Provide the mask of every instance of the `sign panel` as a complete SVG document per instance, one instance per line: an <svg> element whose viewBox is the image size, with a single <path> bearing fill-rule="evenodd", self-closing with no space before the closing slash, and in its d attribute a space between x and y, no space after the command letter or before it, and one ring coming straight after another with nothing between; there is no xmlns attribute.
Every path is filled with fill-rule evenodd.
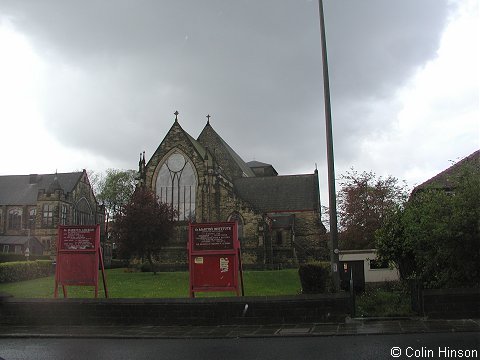
<svg viewBox="0 0 480 360"><path fill-rule="evenodd" d="M194 297L195 292L212 291L235 291L239 296L239 290L238 275L241 275L240 258L240 246L237 234L237 224L232 222L227 223L190 224L189 233L189 242L188 246L189 254L190 282L190 296Z"/></svg>
<svg viewBox="0 0 480 360"><path fill-rule="evenodd" d="M63 227L59 229L60 235L59 237L60 241L60 250L95 250L96 228L92 226L93 227Z"/></svg>
<svg viewBox="0 0 480 360"><path fill-rule="evenodd" d="M98 224L93 226L59 226L58 230L57 247L57 263L56 268L54 298L58 297L58 285L62 286L64 297L67 297L67 293L66 286L95 286L95 297L98 297L98 274L99 266L101 265L105 295L108 297L102 254L100 246L100 229Z"/></svg>
<svg viewBox="0 0 480 360"><path fill-rule="evenodd" d="M198 224L193 227L193 247L194 251L202 251L234 249L234 231L235 223L226 223L224 224Z"/></svg>

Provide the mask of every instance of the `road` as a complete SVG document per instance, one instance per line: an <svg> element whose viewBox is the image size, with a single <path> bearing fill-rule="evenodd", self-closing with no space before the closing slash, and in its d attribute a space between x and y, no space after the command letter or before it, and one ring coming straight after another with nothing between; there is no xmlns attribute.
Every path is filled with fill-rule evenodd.
<svg viewBox="0 0 480 360"><path fill-rule="evenodd" d="M480 333L459 333L421 334L319 337L284 337L221 339L66 339L33 338L25 339L6 338L0 339L0 357L6 360L29 359L54 359L85 360L102 359L106 360L157 359L167 360L174 359L206 359L210 360L263 359L281 360L292 359L406 359L430 358L435 359L452 358L453 351L463 350L463 358L467 357L467 350L471 358L480 358ZM401 356L394 358L392 354Z"/></svg>

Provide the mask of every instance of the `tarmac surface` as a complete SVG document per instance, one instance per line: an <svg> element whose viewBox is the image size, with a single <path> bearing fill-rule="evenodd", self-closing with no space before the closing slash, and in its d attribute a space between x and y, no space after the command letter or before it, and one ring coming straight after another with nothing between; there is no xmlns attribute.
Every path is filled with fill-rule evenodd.
<svg viewBox="0 0 480 360"><path fill-rule="evenodd" d="M355 318L349 319L344 323L310 323L288 324L250 325L185 326L144 326L140 325L124 326L107 325L103 326L34 326L0 325L0 338L69 338L152 339L229 338L299 337L362 335L395 334L475 332L480 333L480 319L443 320L420 318Z"/></svg>

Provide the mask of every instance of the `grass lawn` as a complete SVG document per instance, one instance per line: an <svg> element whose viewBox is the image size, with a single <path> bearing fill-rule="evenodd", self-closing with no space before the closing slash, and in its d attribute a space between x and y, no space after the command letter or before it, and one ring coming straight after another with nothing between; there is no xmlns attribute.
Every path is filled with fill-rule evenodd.
<svg viewBox="0 0 480 360"><path fill-rule="evenodd" d="M110 298L180 298L189 296L189 272L174 272L158 273L154 277L153 273L127 272L123 269L113 269L106 271L108 289ZM300 283L297 268L277 271L244 271L245 296L290 295L300 294ZM0 284L0 292L7 293L19 298L53 298L54 286L54 276L21 282ZM94 298L94 286L72 286L67 288L69 298ZM197 297L208 296L235 296L234 292L212 292L195 294ZM101 274L99 274L99 298L104 296ZM59 297L64 296L59 288Z"/></svg>
<svg viewBox="0 0 480 360"><path fill-rule="evenodd" d="M154 277L153 273L127 272L123 269L107 270L107 282L110 298L185 298L189 296L189 272L172 272L158 273ZM383 288L366 289L365 293L356 296L356 317L374 317L409 316L413 315L410 306L410 295L398 288L387 287ZM301 293L301 287L297 268L277 271L244 271L245 296L264 296L295 295ZM19 298L53 298L54 286L54 276L21 282L0 284L0 293L7 293ZM69 298L94 298L94 288L90 286L77 287L73 286L67 288ZM235 296L235 292L206 292L196 293L196 297L215 297ZM99 276L99 297L104 297L103 286L100 273ZM59 297L64 296L59 288Z"/></svg>

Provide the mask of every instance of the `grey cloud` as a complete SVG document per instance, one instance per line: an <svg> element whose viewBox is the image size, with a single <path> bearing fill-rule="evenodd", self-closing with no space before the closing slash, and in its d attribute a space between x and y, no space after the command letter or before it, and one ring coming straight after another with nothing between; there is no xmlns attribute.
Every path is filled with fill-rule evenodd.
<svg viewBox="0 0 480 360"><path fill-rule="evenodd" d="M9 15L17 29L28 36L39 53L56 62L80 71L82 78L70 88L62 75L51 70L52 81L46 89L46 121L59 139L72 146L93 149L109 158L124 161L144 148L154 150L173 121L172 111L179 110L182 126L196 137L205 122L205 115L211 112L213 125L241 156L269 162L288 173L300 167L313 168L313 163L324 161L323 104L317 1L143 1L0 1L0 12ZM387 99L416 69L434 56L449 10L447 0L358 1L348 0L325 0L332 99L338 156L345 162L355 156L358 143L352 141L379 124L366 122L376 99Z"/></svg>

